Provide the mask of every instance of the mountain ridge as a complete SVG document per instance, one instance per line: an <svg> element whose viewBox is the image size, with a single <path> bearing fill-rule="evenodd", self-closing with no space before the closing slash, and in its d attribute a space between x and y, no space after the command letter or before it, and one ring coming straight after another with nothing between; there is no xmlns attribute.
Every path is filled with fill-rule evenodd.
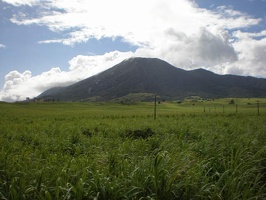
<svg viewBox="0 0 266 200"><path fill-rule="evenodd" d="M135 94L139 93L146 94L156 94L163 98L172 100L177 99L184 98L188 96L199 96L205 98L239 97L266 97L266 79L233 75L219 75L204 69L198 69L187 71L176 67L164 61L157 58L146 58L136 57L127 59L116 65L100 73L69 86L60 88L58 87L52 88L39 95L38 98L44 99L51 98L58 99L64 101L108 101L122 98L124 96L128 96L128 94Z"/></svg>

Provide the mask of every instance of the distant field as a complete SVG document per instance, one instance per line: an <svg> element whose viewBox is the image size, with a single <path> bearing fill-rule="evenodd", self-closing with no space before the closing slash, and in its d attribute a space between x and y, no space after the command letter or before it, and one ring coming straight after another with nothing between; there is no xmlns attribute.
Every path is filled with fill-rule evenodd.
<svg viewBox="0 0 266 200"><path fill-rule="evenodd" d="M144 103L66 103L62 102L0 103L0 199L152 199L266 199L266 99L234 99L233 105L230 99L221 99L210 101L204 101L191 99L184 102L162 102L156 104L156 120L154 120L154 102Z"/></svg>

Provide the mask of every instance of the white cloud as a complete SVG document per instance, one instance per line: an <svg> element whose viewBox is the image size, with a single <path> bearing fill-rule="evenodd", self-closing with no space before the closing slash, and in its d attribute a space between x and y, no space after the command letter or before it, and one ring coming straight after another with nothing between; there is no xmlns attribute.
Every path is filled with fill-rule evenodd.
<svg viewBox="0 0 266 200"><path fill-rule="evenodd" d="M138 46L136 52L123 53L116 51L104 55L88 56L78 55L69 62L69 71L62 71L58 68L54 68L40 75L24 79L22 74L12 72L9 76L17 75L18 77L7 80L4 90L0 94L3 100L4 93L9 99L24 98L29 95L34 96L46 89L53 86L70 84L99 72L112 66L125 58L132 56L158 57L165 60L178 67L186 69L191 69L202 67L218 73L233 73L243 75L266 76L265 44L266 30L252 33L239 31L260 24L262 19L252 17L245 13L235 10L230 7L221 6L214 10L200 9L193 0L136 0L132 1L118 0L109 1L105 0L81 0L77 1L61 0L54 1L16 0L4 0L9 3L17 6L26 5L38 7L38 13L32 16L28 13L17 13L10 21L19 25L29 25L34 24L47 27L51 30L62 34L62 38L52 38L38 42L42 44L59 43L72 46L78 43L83 43L92 38L100 39L104 37L114 38L121 37L126 42ZM20 87L27 88L30 84L32 93L28 90L22 93L18 91ZM20 94L17 98L15 94Z"/></svg>
<svg viewBox="0 0 266 200"><path fill-rule="evenodd" d="M0 44L0 50L2 48L3 49L7 47L3 44Z"/></svg>
<svg viewBox="0 0 266 200"><path fill-rule="evenodd" d="M1 0L4 2L11 4L15 6L19 6L24 5L32 6L39 3L39 1L37 0Z"/></svg>
<svg viewBox="0 0 266 200"><path fill-rule="evenodd" d="M233 35L235 35L233 36L241 40L250 40L251 38L266 37L266 30L263 30L259 32L243 32L239 30L240 31L235 31Z"/></svg>
<svg viewBox="0 0 266 200"><path fill-rule="evenodd" d="M114 37L120 36L130 43L137 45L149 44L152 45L157 35L172 27L177 32L181 31L189 35L196 34L201 27L208 27L209 31L214 32L222 28L234 28L245 27L258 24L261 19L255 19L241 12L232 10L231 8L221 7L216 12L203 9L199 9L193 1L183 0L176 1L170 0L137 0L133 1L115 0L112 1L100 0L95 1L91 0L72 1L64 0L58 1L46 1L40 2L40 7L42 11L36 18L28 17L22 14L14 15L12 22L22 25L36 24L46 26L53 31L68 31L68 37L41 41L43 43L62 43L66 45L72 45L76 43L85 42L91 38Z"/></svg>
<svg viewBox="0 0 266 200"><path fill-rule="evenodd" d="M252 33L242 33L241 31L237 31L236 35L240 35L237 41L233 44L233 46L236 52L238 52L238 61L232 63L228 63L228 64L225 68L225 72L227 73L245 75L264 77L266 77L266 56L265 58L266 52L266 37L262 37L261 39L254 39L254 38L263 36L265 33L265 31L256 34Z"/></svg>
<svg viewBox="0 0 266 200"><path fill-rule="evenodd" d="M190 36L187 35L182 32L177 32L172 29L166 30L165 37L160 40L154 49L148 49L146 48L138 49L136 53L138 55L143 55L149 57L157 57L167 61L176 66L181 68L188 69L192 69L200 67L208 68L210 69L214 66L223 63L233 62L237 60L237 55L233 47L230 43L227 31L221 31L216 34L211 33L211 32L204 28L201 28L198 33Z"/></svg>
<svg viewBox="0 0 266 200"><path fill-rule="evenodd" d="M27 71L20 73L17 71L12 71L8 73L5 77L5 84L3 89L0 93L0 101L19 101L24 100L28 97L32 98L38 96L42 92L53 87L58 86L65 86L69 85L86 78L94 75L109 68L127 58L131 57L134 54L131 52L125 52L113 51L115 52L110 52L103 55L92 56L78 56L69 61L69 71L61 71L60 67L55 67L48 71L36 76L32 76L31 72Z"/></svg>

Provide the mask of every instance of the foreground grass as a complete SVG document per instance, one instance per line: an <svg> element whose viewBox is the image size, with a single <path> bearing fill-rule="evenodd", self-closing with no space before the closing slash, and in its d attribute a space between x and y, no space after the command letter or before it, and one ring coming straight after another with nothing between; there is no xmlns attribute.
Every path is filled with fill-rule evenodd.
<svg viewBox="0 0 266 200"><path fill-rule="evenodd" d="M150 199L266 199L266 143L266 115L263 106L258 117L255 103L247 104L247 100L241 99L239 104L238 113L235 112L235 107L226 105L226 109L221 109L226 100L205 103L201 102L195 104L190 102L179 105L172 103L164 103L157 106L157 120L153 121L153 103L147 103L131 105L124 105L112 103L91 104L85 103L59 103L1 104L0 139L0 199Z"/></svg>

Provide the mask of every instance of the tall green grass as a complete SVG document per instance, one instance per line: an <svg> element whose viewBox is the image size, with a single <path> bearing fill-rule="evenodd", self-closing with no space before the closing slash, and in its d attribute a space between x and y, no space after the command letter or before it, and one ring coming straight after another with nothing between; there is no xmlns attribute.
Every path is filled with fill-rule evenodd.
<svg viewBox="0 0 266 200"><path fill-rule="evenodd" d="M223 99L212 102L206 102L162 103L157 106L157 121L153 120L153 103L142 103L130 105L112 103L29 103L7 104L1 103L0 128L0 199L227 199L266 199L266 132L266 116L265 107L261 106L261 114L257 116L255 103L248 104L252 99L239 99L239 111L236 115L233 105L228 105L228 100ZM213 108L204 112L203 107ZM226 111L219 110L224 104Z"/></svg>

